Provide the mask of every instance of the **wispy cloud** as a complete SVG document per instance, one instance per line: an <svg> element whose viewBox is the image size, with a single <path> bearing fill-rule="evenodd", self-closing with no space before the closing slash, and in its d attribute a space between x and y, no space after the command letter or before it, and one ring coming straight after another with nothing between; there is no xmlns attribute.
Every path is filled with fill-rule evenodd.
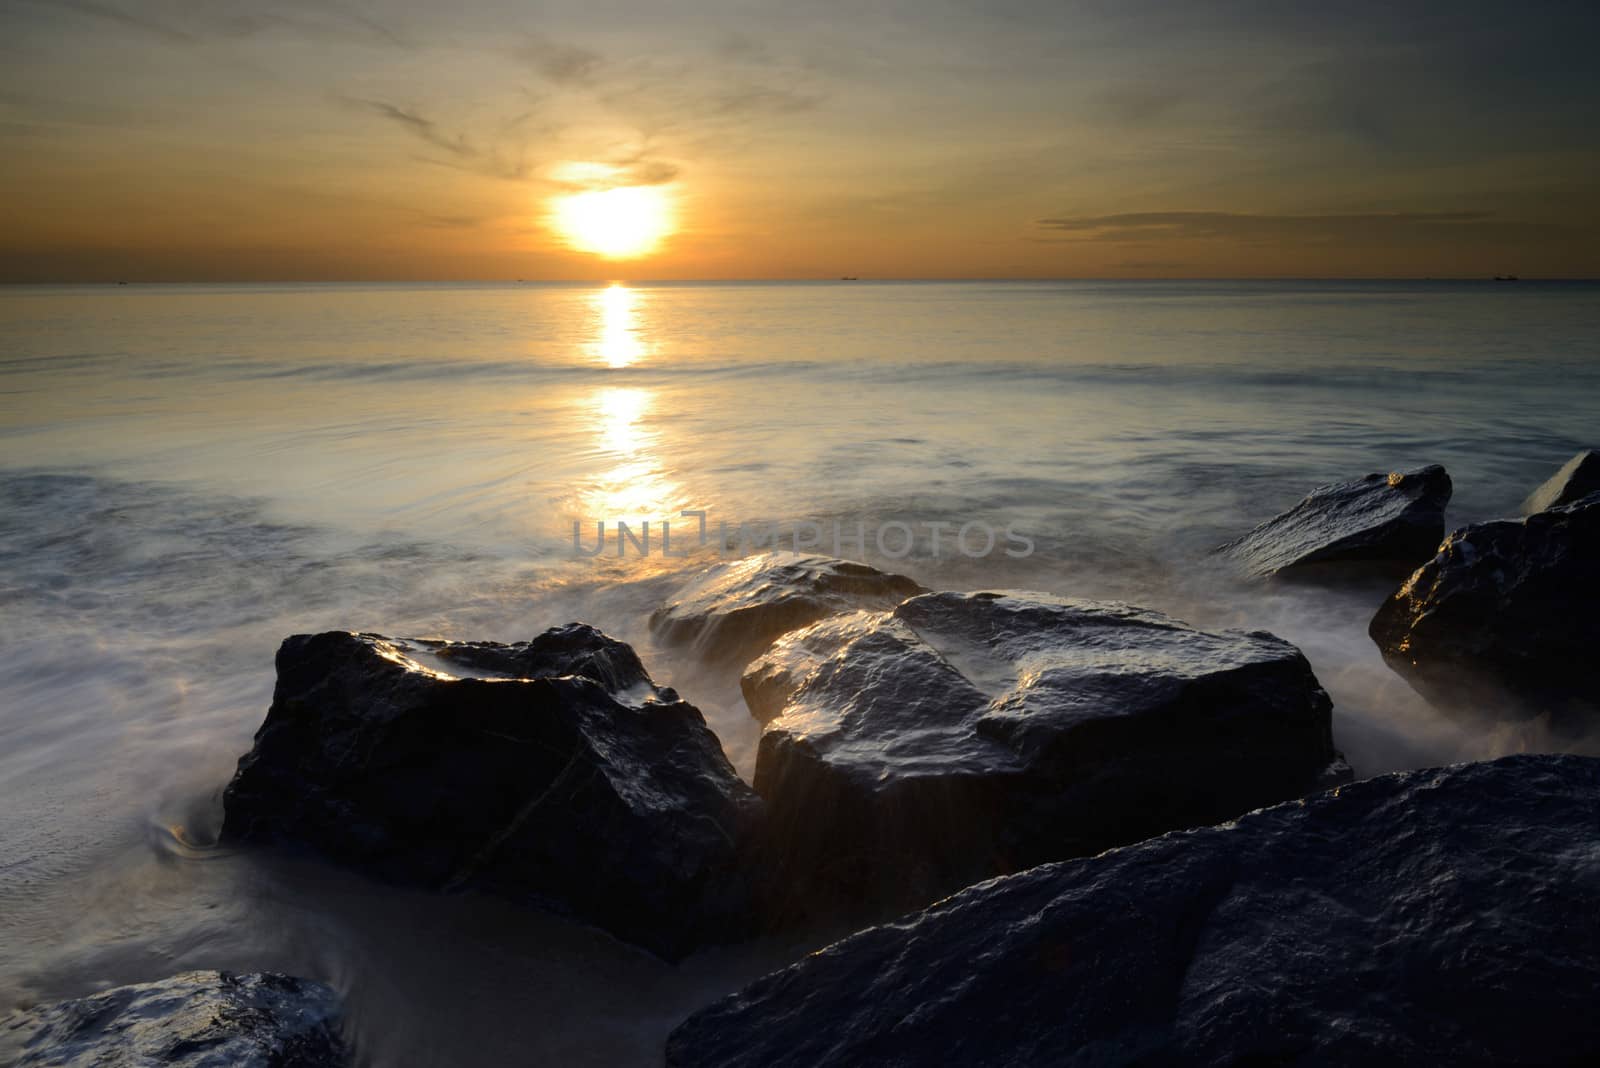
<svg viewBox="0 0 1600 1068"><path fill-rule="evenodd" d="M1118 243L1141 241L1224 241L1240 243L1328 243L1389 242L1412 238L1482 237L1487 231L1529 239L1566 233L1566 228L1553 224L1498 219L1493 213L1480 211L1323 214L1259 214L1197 211L1168 211L1079 216L1059 216L1038 220L1039 227L1064 236L1063 240Z"/></svg>
<svg viewBox="0 0 1600 1068"><path fill-rule="evenodd" d="M351 103L365 107L373 113L394 123L414 136L428 144L462 158L475 159L481 156L480 150L473 146L462 133L446 133L435 121L416 112L384 101L355 98L349 98Z"/></svg>
<svg viewBox="0 0 1600 1068"><path fill-rule="evenodd" d="M681 168L675 164L654 158L646 151L642 151L613 164L617 169L615 184L629 186L666 184L677 178L681 172Z"/></svg>
<svg viewBox="0 0 1600 1068"><path fill-rule="evenodd" d="M558 85L586 85L592 82L603 64L603 59L600 54L584 47L555 41L539 35L530 35L524 43L514 51L515 58L529 66L545 80Z"/></svg>
<svg viewBox="0 0 1600 1068"><path fill-rule="evenodd" d="M271 0L265 3L241 4L223 0L193 5L120 4L107 0L21 0L40 8L52 8L111 23L172 44L193 45L209 39L246 38L279 30L304 38L366 43L409 49L416 45L398 24L384 21L351 4L324 0Z"/></svg>
<svg viewBox="0 0 1600 1068"><path fill-rule="evenodd" d="M474 141L465 132L449 129L419 110L381 100L350 97L335 97L341 104L373 114L397 127L431 148L445 153L445 157L423 157L426 162L507 180L520 181L530 178L535 169L528 159L526 141L508 140L531 117L527 112L501 125L500 138L487 146Z"/></svg>
<svg viewBox="0 0 1600 1068"><path fill-rule="evenodd" d="M549 178L560 187L574 191L593 191L624 187L662 185L675 180L682 171L677 165L654 157L648 147L624 154L612 154L608 160L567 161L552 168Z"/></svg>
<svg viewBox="0 0 1600 1068"><path fill-rule="evenodd" d="M305 5L313 11L323 11L333 18L341 21L372 40L408 50L417 47L417 43L406 30L396 23L382 21L351 6L324 3L320 2Z"/></svg>
<svg viewBox="0 0 1600 1068"><path fill-rule="evenodd" d="M117 5L96 0L22 0L39 7L57 8L88 17L107 21L174 44L188 44L198 40L194 34L144 13L137 13Z"/></svg>
<svg viewBox="0 0 1600 1068"><path fill-rule="evenodd" d="M745 84L712 93L705 101L707 112L723 116L753 114L775 115L802 112L814 109L821 103L821 96L760 84Z"/></svg>

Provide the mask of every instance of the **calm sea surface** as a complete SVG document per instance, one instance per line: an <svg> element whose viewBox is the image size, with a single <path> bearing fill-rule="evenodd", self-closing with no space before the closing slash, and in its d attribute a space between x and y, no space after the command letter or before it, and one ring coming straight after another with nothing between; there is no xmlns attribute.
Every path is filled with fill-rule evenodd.
<svg viewBox="0 0 1600 1068"><path fill-rule="evenodd" d="M1336 702L1335 736L1361 774L1539 747L1536 734L1468 731L1420 702L1383 667L1364 630L1382 590L1253 589L1229 578L1206 552L1325 482L1437 461L1455 478L1452 525L1505 514L1579 447L1600 443L1600 287L1577 284L1409 283L833 283L590 287L517 285L0 288L0 1009L198 967L279 968L330 980L349 994L354 1034L374 1064L656 1063L663 1033L695 1007L797 952L785 944L707 952L675 970L583 928L476 898L408 895L304 863L215 849L219 791L266 711L276 645L286 634L330 628L520 641L553 624L582 618L638 645L654 675L699 704L746 774L757 736L732 679L655 649L644 626L649 611L714 550L663 557L575 556L572 526L672 520L675 543L697 526L682 510L705 510L709 527L776 523L785 537L868 531L864 553L847 539L843 552L947 588L1019 587L1135 601L1204 625L1268 628L1301 645ZM968 522L1025 532L1032 555L963 556L951 539ZM899 522L919 536L904 557L880 553L873 532Z"/></svg>

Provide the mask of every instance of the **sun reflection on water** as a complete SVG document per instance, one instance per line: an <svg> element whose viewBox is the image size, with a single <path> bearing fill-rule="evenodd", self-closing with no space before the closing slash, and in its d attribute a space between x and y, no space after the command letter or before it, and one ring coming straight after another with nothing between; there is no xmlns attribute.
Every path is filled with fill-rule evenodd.
<svg viewBox="0 0 1600 1068"><path fill-rule="evenodd" d="M667 477L668 455L659 426L652 418L659 391L646 386L601 386L587 398L601 468L580 494L581 507L590 521L605 519L610 524L622 519L634 523L675 513L680 507L681 485ZM643 329L639 313L646 297L623 285L616 283L592 295L594 334L585 347L595 360L614 370L626 369L651 355L653 347Z"/></svg>
<svg viewBox="0 0 1600 1068"><path fill-rule="evenodd" d="M589 521L605 519L608 525L621 518L633 522L670 515L679 510L681 485L667 476L666 453L659 430L650 425L649 417L656 398L654 390L634 387L602 387L590 399L597 449L612 465L598 472L582 494L582 506Z"/></svg>
<svg viewBox="0 0 1600 1068"><path fill-rule="evenodd" d="M591 354L611 368L622 368L632 365L650 354L650 348L641 337L638 315L642 302L640 295L634 290L620 284L615 284L596 292L593 299L598 326L596 339L590 344Z"/></svg>
<svg viewBox="0 0 1600 1068"><path fill-rule="evenodd" d="M641 388L606 387L597 392L594 401L601 444L606 451L630 458L654 440L655 435L640 426L640 421L650 407L653 399L651 391Z"/></svg>

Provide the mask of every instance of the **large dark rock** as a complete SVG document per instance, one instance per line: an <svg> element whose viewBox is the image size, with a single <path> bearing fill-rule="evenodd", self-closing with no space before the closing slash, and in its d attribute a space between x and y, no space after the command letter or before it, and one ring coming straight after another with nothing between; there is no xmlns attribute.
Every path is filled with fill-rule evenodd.
<svg viewBox="0 0 1600 1068"><path fill-rule="evenodd" d="M1291 510L1276 516L1219 549L1254 576L1266 577L1294 571L1303 577L1336 565L1357 564L1405 573L1432 554L1444 535L1444 509L1452 494L1452 482L1442 466L1432 465L1408 473L1370 474L1359 480L1318 487Z"/></svg>
<svg viewBox="0 0 1600 1068"><path fill-rule="evenodd" d="M697 708L652 685L629 647L576 623L522 644L411 642L340 632L290 637L279 650L274 704L225 794L225 840L300 843L385 878L435 888L475 887L564 909L671 960L706 942L737 937L748 911L741 850L760 818L760 802L735 773ZM462 677L429 668L424 662L488 673L498 677Z"/></svg>
<svg viewBox="0 0 1600 1068"><path fill-rule="evenodd" d="M1554 475L1531 494L1521 505L1521 514L1529 515L1576 502L1593 493L1600 492L1600 452L1585 450L1575 455Z"/></svg>
<svg viewBox="0 0 1600 1068"><path fill-rule="evenodd" d="M940 594L916 596L891 611L838 618L786 638L750 670L765 685L760 712L781 701L760 742L754 783L768 803L769 869L776 874L776 908L803 912L904 910L975 881L1047 861L1091 853L1181 827L1211 823L1308 792L1349 773L1332 745L1329 699L1296 648L1266 633L1203 633L1157 613L1122 605L1017 593Z"/></svg>
<svg viewBox="0 0 1600 1068"><path fill-rule="evenodd" d="M1527 714L1549 712L1559 719L1576 712L1581 718L1600 709L1592 657L1600 641L1600 496L1599 492L1578 502L1519 520L1503 520L1469 526L1451 534L1433 559L1424 564L1377 612L1368 630L1389 664L1425 696L1446 705L1489 707Z"/></svg>
<svg viewBox="0 0 1600 1068"><path fill-rule="evenodd" d="M115 988L83 998L32 1010L10 1022L7 1029L24 1035L18 1068L327 1068L341 1068L351 1062L339 1032L340 1003L333 991L321 984L282 975L196 971L155 982Z"/></svg>
<svg viewBox="0 0 1600 1068"><path fill-rule="evenodd" d="M713 566L650 617L651 632L665 644L688 646L706 660L743 663L764 651L777 637L837 613L861 609L888 609L924 589L906 576L883 572L868 565L821 556L800 556L775 551Z"/></svg>
<svg viewBox="0 0 1600 1068"><path fill-rule="evenodd" d="M690 1017L668 1040L666 1063L675 1068L994 1066L1451 1064L1574 1066L1600 1063L1600 1016L1592 1010L1600 964L1600 761L1572 756L1516 756L1488 763L1386 776L1244 816L1235 823L1171 835L1088 859L1051 865L981 885L897 922L858 933Z"/></svg>

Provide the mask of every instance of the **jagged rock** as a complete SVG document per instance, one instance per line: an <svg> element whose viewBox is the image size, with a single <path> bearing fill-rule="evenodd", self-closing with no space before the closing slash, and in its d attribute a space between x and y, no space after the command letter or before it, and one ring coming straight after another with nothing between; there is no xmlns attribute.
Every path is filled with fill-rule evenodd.
<svg viewBox="0 0 1600 1068"><path fill-rule="evenodd" d="M1589 658L1600 645L1600 511L1600 492L1577 502L1517 520L1502 520L1469 526L1451 534L1433 559L1424 564L1377 612L1368 630L1389 664L1427 698L1450 706L1497 707L1512 713L1594 714L1600 703Z"/></svg>
<svg viewBox="0 0 1600 1068"><path fill-rule="evenodd" d="M1521 505L1521 514L1526 516L1576 502L1593 493L1600 492L1600 452L1585 450L1575 455L1553 476L1532 493Z"/></svg>
<svg viewBox="0 0 1600 1068"><path fill-rule="evenodd" d="M754 784L768 803L768 869L776 874L777 900L767 907L802 912L903 910L980 879L1137 840L1175 828L1211 823L1301 794L1348 774L1331 739L1331 703L1298 649L1266 633L1200 632L1163 615L1129 606L1019 593L940 593L911 598L891 611L831 620L786 639L751 670L765 688L758 707L784 700L760 741Z"/></svg>
<svg viewBox="0 0 1600 1068"><path fill-rule="evenodd" d="M1431 465L1408 473L1370 474L1359 480L1318 487L1291 510L1276 516L1217 550L1235 560L1253 576L1266 577L1318 566L1357 564L1409 571L1432 554L1444 536L1444 509L1452 494L1452 482L1442 466Z"/></svg>
<svg viewBox="0 0 1600 1068"><path fill-rule="evenodd" d="M224 840L299 843L390 880L442 889L472 887L560 908L672 960L703 943L739 937L749 909L740 851L760 819L760 801L738 777L696 707L653 687L631 648L576 623L522 644L412 642L343 632L290 637L279 649L273 706L225 794ZM458 677L425 667L428 660L501 677Z"/></svg>
<svg viewBox="0 0 1600 1068"><path fill-rule="evenodd" d="M761 653L777 637L837 613L863 609L888 609L924 589L906 576L883 572L868 565L821 556L798 556L774 551L716 565L680 591L674 600L652 614L650 624L653 635L664 644L690 646L702 659L742 663Z"/></svg>
<svg viewBox="0 0 1600 1068"><path fill-rule="evenodd" d="M319 983L272 973L244 974L196 970L159 981L115 988L90 996L26 1012L7 1028L24 1034L19 1068L339 1068L351 1062L339 1030L340 1003L333 991Z"/></svg>
<svg viewBox="0 0 1600 1068"><path fill-rule="evenodd" d="M1244 816L1235 823L1170 835L1095 857L1043 867L974 887L919 914L853 935L692 1016L669 1037L665 1059L671 1068L901 1068L929 1064L993 1066L1453 1064L1457 1066L1600 1064L1600 1018L1592 1010L1600 963L1600 760L1570 756L1515 756L1488 763L1384 776Z"/></svg>

